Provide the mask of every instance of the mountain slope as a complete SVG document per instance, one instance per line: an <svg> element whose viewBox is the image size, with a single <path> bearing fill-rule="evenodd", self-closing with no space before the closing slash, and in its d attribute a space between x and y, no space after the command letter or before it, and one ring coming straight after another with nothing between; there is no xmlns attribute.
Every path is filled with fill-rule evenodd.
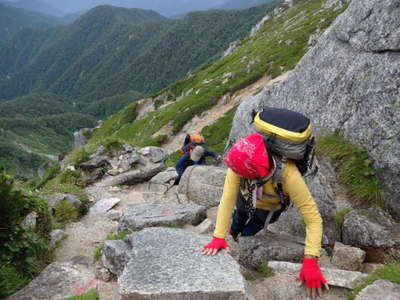
<svg viewBox="0 0 400 300"><path fill-rule="evenodd" d="M174 135L191 130L186 125L197 117L201 117L216 104L234 102L234 93L265 76L274 78L287 71L293 69L301 58L308 50L308 42L311 35L316 32L321 32L330 25L337 15L342 12L345 8L338 9L334 6L330 7L322 6L326 2L322 0L297 1L293 7L286 6L269 15L268 19L261 27L257 33L242 40L240 46L231 54L208 65L203 67L183 80L172 85L158 93L150 100L156 109L139 119L131 122L127 116L134 114L132 105L127 106L123 111L110 117L100 128L95 131L87 147L90 152L107 137L141 146L154 144L162 145L172 139ZM234 113L230 111L225 117L204 129L208 140L207 145L214 151L222 151L226 142Z"/></svg>
<svg viewBox="0 0 400 300"><path fill-rule="evenodd" d="M78 110L71 105L66 103L65 100L53 94L33 94L12 100L0 103L0 165L4 166L10 172L21 178L26 178L34 175L37 168L59 153L71 148L73 141L73 137L72 132L83 127L94 127L96 119L92 117L78 112Z"/></svg>
<svg viewBox="0 0 400 300"><path fill-rule="evenodd" d="M55 18L42 14L37 13L23 9L12 7L0 2L0 41L4 42L9 39L17 32L23 28L45 28L57 25L61 23Z"/></svg>
<svg viewBox="0 0 400 300"><path fill-rule="evenodd" d="M26 10L33 11L43 14L55 16L61 16L63 13L59 10L55 8L52 4L54 4L54 0L53 2L46 3L46 1L40 0L19 0L17 1L2 1L5 3L10 6Z"/></svg>
<svg viewBox="0 0 400 300"><path fill-rule="evenodd" d="M36 34L25 44L26 31L16 36L7 49L0 51L0 70L6 69L7 73L0 74L4 77L0 82L0 99L10 99L34 91L50 90L73 99L86 99L90 101L132 90L144 93L156 91L183 76L189 71L218 54L232 41L245 35L250 29L265 13L273 8L280 1L276 1L271 4L240 11L221 11L199 12L188 14L185 18L177 20L167 20L153 12L134 9L126 9L107 6L97 7L69 26ZM41 40L41 46L34 49L29 44L38 45L37 39ZM15 49L13 41L20 41L20 48ZM22 57L19 63L13 60ZM22 61L31 63L26 65ZM16 67L10 69L9 65Z"/></svg>
<svg viewBox="0 0 400 300"><path fill-rule="evenodd" d="M73 13L82 10L87 10L99 5L104 5L104 4L129 8L135 8L150 9L156 11L161 14L167 16L183 14L195 10L205 10L228 1L226 0L151 0L84 0L86 1L77 0L60 1L57 2L57 7L67 13ZM54 0L40 0L51 5L54 4Z"/></svg>
<svg viewBox="0 0 400 300"><path fill-rule="evenodd" d="M241 9L254 6L260 5L264 3L271 2L271 0L229 0L229 1L221 5L214 7L217 9Z"/></svg>

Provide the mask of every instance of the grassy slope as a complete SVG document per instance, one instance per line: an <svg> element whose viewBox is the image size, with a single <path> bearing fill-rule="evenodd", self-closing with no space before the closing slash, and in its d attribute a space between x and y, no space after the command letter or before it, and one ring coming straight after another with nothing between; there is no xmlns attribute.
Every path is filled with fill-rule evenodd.
<svg viewBox="0 0 400 300"><path fill-rule="evenodd" d="M258 79L266 73L275 77L286 71L293 68L308 49L307 44L309 37L316 29L326 29L341 11L332 9L321 9L322 0L297 1L295 6L286 10L282 13L266 22L259 32L254 36L241 40L242 46L230 55L217 61L212 64L204 66L187 78L170 86L157 94L168 93L168 99L174 100L184 93L188 93L185 97L163 108L148 114L145 118L132 122L123 121L123 117L132 113L132 107L128 107L110 118L94 134L90 142L92 145L99 144L104 137L119 139L140 146L160 143L164 139L154 140L151 136L167 124L172 124L174 132L178 132L182 127L196 115L211 108L216 99L227 93L231 93ZM225 131L226 137L220 136L216 141L211 143L211 149L220 150L222 141L227 137L229 131ZM211 125L205 131L209 137L220 130L221 124L216 123L214 129ZM230 127L234 113L230 113L224 121L224 127ZM231 72L235 75L225 83L223 75ZM249 66L252 61L257 63Z"/></svg>

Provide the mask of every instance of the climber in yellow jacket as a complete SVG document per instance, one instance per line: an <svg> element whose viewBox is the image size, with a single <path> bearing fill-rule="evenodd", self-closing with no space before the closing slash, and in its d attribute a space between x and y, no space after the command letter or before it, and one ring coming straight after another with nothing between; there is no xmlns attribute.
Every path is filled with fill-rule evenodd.
<svg viewBox="0 0 400 300"><path fill-rule="evenodd" d="M254 133L236 143L229 152L225 160L228 167L222 196L218 210L216 225L212 241L201 249L204 255L215 255L221 248L229 251L229 247L225 240L228 231L236 241L238 236L252 236L264 228L265 221L272 223L276 221L285 208L282 202L282 197L288 197L296 205L304 219L306 227L306 235L303 266L298 279L306 282L308 296L315 297L317 292L322 295L321 284L330 289L321 272L317 262L320 255L323 226L321 217L316 204L302 176L294 162L288 160L284 165L281 175L283 180L279 191L271 178L276 171L277 164L273 156L269 155L264 143L263 138L260 134ZM271 217L267 217L271 210Z"/></svg>

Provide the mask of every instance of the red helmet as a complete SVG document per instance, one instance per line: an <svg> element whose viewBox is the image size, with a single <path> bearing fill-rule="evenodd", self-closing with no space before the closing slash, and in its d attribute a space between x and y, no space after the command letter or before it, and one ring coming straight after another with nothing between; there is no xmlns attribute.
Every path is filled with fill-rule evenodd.
<svg viewBox="0 0 400 300"><path fill-rule="evenodd" d="M224 161L229 168L239 175L246 178L253 179L270 175L270 165L267 150L261 135L257 133L253 133L235 143L228 153Z"/></svg>

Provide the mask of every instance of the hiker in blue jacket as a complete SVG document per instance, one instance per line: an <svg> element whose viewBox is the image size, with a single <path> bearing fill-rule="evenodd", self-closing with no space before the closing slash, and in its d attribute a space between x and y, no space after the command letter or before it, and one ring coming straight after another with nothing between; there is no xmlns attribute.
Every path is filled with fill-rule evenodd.
<svg viewBox="0 0 400 300"><path fill-rule="evenodd" d="M175 181L173 185L178 185L183 174L187 167L194 165L201 165L205 163L205 159L209 156L214 158L214 160L219 161L221 160L220 156L217 154L211 151L206 149L202 146L195 146L194 148L189 151L185 152L178 162L175 167L178 174L178 176Z"/></svg>

